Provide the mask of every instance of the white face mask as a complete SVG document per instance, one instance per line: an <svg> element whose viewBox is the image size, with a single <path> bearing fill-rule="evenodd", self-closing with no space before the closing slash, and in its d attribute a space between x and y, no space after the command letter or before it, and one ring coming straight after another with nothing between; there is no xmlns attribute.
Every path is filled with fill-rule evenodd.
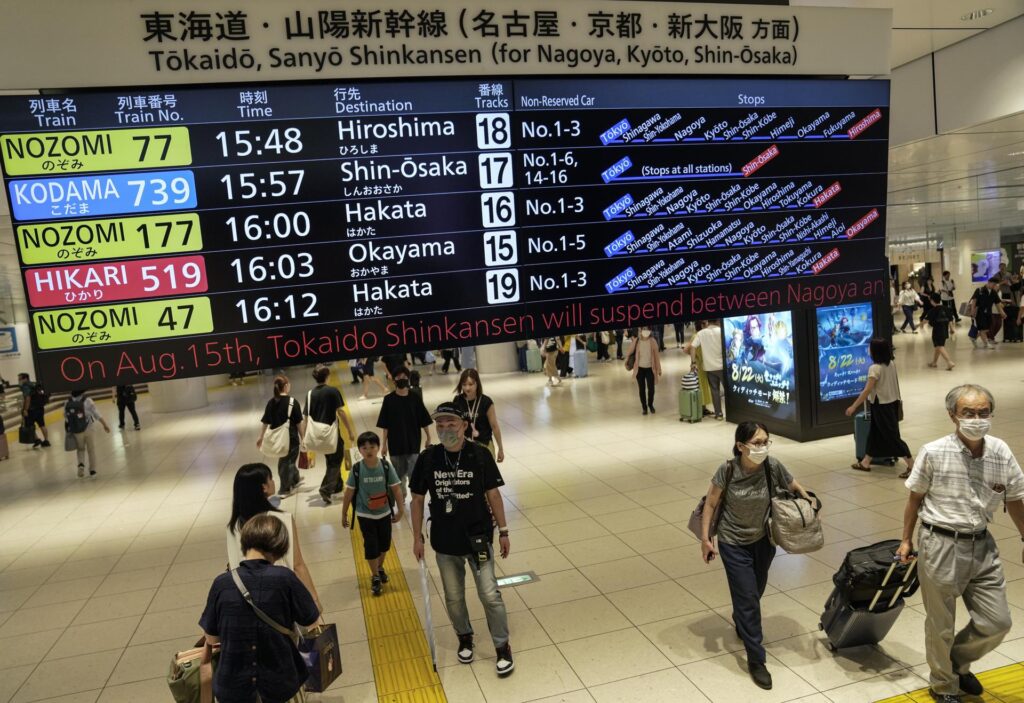
<svg viewBox="0 0 1024 703"><path fill-rule="evenodd" d="M640 333L642 338L646 339L650 337L651 333L649 330L644 330Z"/></svg>
<svg viewBox="0 0 1024 703"><path fill-rule="evenodd" d="M768 447L756 447L748 445L749 452L748 459L753 463L758 465L764 462L768 455L769 451Z"/></svg>
<svg viewBox="0 0 1024 703"><path fill-rule="evenodd" d="M968 439L973 440L979 440L984 438L991 429L991 421L987 419L978 418L976 419L959 419L959 428L962 435Z"/></svg>

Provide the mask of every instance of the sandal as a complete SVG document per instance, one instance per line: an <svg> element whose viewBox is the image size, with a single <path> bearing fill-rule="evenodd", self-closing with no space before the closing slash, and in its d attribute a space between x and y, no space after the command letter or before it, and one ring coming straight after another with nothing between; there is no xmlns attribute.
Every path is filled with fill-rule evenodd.
<svg viewBox="0 0 1024 703"><path fill-rule="evenodd" d="M909 469L898 475L898 478L905 479L910 477L911 471L910 469Z"/></svg>
<svg viewBox="0 0 1024 703"><path fill-rule="evenodd" d="M856 463L851 464L851 468L861 471L869 472L872 470L870 466L866 467L859 462L854 462Z"/></svg>

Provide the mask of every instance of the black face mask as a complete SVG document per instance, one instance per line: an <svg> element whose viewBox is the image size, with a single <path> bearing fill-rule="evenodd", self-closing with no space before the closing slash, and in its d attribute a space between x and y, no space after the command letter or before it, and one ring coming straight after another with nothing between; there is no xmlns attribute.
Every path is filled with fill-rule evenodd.
<svg viewBox="0 0 1024 703"><path fill-rule="evenodd" d="M410 387L410 383L409 379L405 378L400 378L395 380L396 388L400 389L404 389Z"/></svg>

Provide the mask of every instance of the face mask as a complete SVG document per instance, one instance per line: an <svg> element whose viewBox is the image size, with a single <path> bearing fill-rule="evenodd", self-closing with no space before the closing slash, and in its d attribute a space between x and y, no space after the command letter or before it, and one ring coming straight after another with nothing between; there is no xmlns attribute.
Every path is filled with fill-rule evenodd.
<svg viewBox="0 0 1024 703"><path fill-rule="evenodd" d="M456 444L460 441L461 437L460 433L456 430L452 429L443 429L445 430L438 429L438 436L439 440L446 448Z"/></svg>
<svg viewBox="0 0 1024 703"><path fill-rule="evenodd" d="M991 427L991 420L978 418L976 419L959 419L959 428L962 435L968 439L973 440L979 440L985 438Z"/></svg>
<svg viewBox="0 0 1024 703"><path fill-rule="evenodd" d="M649 338L651 334L651 332L647 330L643 330L642 332L641 330L641 337L645 339Z"/></svg>
<svg viewBox="0 0 1024 703"><path fill-rule="evenodd" d="M409 379L405 378L400 378L395 380L396 388L400 389L404 389L409 388L410 384Z"/></svg>
<svg viewBox="0 0 1024 703"><path fill-rule="evenodd" d="M764 462L768 455L769 451L767 447L750 447L748 456L749 460L755 464L760 464Z"/></svg>

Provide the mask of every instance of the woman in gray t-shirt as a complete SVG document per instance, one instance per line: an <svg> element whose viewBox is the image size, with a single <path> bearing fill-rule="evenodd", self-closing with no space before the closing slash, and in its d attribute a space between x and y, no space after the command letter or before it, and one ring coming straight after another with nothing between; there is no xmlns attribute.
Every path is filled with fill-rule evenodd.
<svg viewBox="0 0 1024 703"><path fill-rule="evenodd" d="M769 568L775 555L775 548L768 538L766 522L770 505L767 473L771 475L772 490L787 489L809 499L805 490L791 475L782 463L767 455L771 442L765 424L747 421L739 424L735 433L734 458L722 464L714 475L707 495L702 524L702 557L707 564L714 559L717 553L721 554L727 577L733 606L733 618L737 635L743 640L747 654L749 672L755 684L764 689L772 689L772 679L765 666L766 656L762 641L760 601L766 587ZM718 507L724 501L717 524L718 546L717 552L713 539L712 521Z"/></svg>

